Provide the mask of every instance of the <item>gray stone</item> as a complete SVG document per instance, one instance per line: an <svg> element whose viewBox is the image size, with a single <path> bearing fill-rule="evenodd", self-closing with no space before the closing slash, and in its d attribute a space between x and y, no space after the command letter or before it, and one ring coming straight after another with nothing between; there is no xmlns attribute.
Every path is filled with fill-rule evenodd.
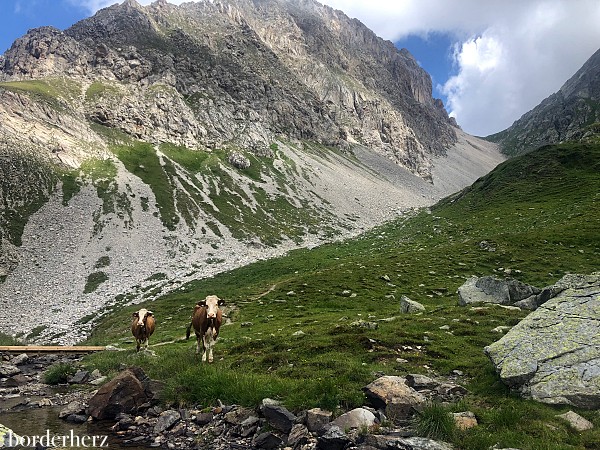
<svg viewBox="0 0 600 450"><path fill-rule="evenodd" d="M322 435L318 439L317 445L317 449L324 450L340 450L344 449L347 445L351 443L351 439L337 426L331 425L327 431Z"/></svg>
<svg viewBox="0 0 600 450"><path fill-rule="evenodd" d="M580 432L589 430L594 428L593 424L589 421L578 414L572 411L567 411L569 412L556 416L568 422L571 427Z"/></svg>
<svg viewBox="0 0 600 450"><path fill-rule="evenodd" d="M459 305L463 306L473 303L491 303L505 305L512 305L517 302L523 301L540 293L540 289L510 278L506 279L500 279L493 276L480 277L471 277L458 289Z"/></svg>
<svg viewBox="0 0 600 450"><path fill-rule="evenodd" d="M248 158L242 154L236 151L231 151L228 156L228 160L231 165L237 168L241 169L245 169L249 168L251 164Z"/></svg>
<svg viewBox="0 0 600 450"><path fill-rule="evenodd" d="M250 417L255 416L255 413L253 409L245 407L238 407L228 412L223 416L226 422L232 425L239 425Z"/></svg>
<svg viewBox="0 0 600 450"><path fill-rule="evenodd" d="M82 370L78 370L72 377L69 377L68 382L70 384L82 384L86 382L90 377L90 375L89 371Z"/></svg>
<svg viewBox="0 0 600 450"><path fill-rule="evenodd" d="M287 445L293 448L297 448L310 442L312 437L308 429L305 425L299 424L295 424L292 428L288 436L287 441Z"/></svg>
<svg viewBox="0 0 600 450"><path fill-rule="evenodd" d="M274 434L270 432L265 432L255 436L252 442L255 448L270 450L280 447L283 442L281 438Z"/></svg>
<svg viewBox="0 0 600 450"><path fill-rule="evenodd" d="M279 405L265 404L261 406L262 413L270 425L277 429L286 433L289 433L296 420L296 416L284 407Z"/></svg>
<svg viewBox="0 0 600 450"><path fill-rule="evenodd" d="M408 374L405 379L405 384L408 386L413 388L418 391L425 389L431 390L436 388L442 383L429 377L425 375L419 374Z"/></svg>
<svg viewBox="0 0 600 450"><path fill-rule="evenodd" d="M99 386L106 382L107 378L106 376L102 376L100 377L99 377L90 381L90 384L95 386Z"/></svg>
<svg viewBox="0 0 600 450"><path fill-rule="evenodd" d="M600 407L600 348L597 344L600 333L600 272L588 276L566 275L556 286L555 292L560 291L557 296L547 301L525 318L498 341L485 348L485 352L492 361L503 382L521 392L525 396L548 404L568 404L582 408L596 409Z"/></svg>
<svg viewBox="0 0 600 450"><path fill-rule="evenodd" d="M337 426L344 430L348 430L354 428L372 427L377 422L374 414L369 410L362 408L356 408L339 416L334 421L333 419L332 424Z"/></svg>
<svg viewBox="0 0 600 450"><path fill-rule="evenodd" d="M16 366L9 364L3 363L1 364L0 365L0 377L9 377L20 373L22 371L17 367Z"/></svg>
<svg viewBox="0 0 600 450"><path fill-rule="evenodd" d="M388 446L388 450L402 450L406 449L415 450L454 450L454 447L450 444L440 441L436 441L428 438L418 437L410 437L406 438L399 438L396 442L395 446Z"/></svg>
<svg viewBox="0 0 600 450"><path fill-rule="evenodd" d="M166 430L167 430L174 426L181 418L179 411L173 410L167 410L160 414L156 423L153 430L154 434L159 434Z"/></svg>
<svg viewBox="0 0 600 450"><path fill-rule="evenodd" d="M359 328L363 328L367 329L374 330L378 329L379 325L378 323L374 322L366 321L361 319L350 324L351 327Z"/></svg>
<svg viewBox="0 0 600 450"><path fill-rule="evenodd" d="M10 364L17 366L27 363L29 361L29 357L25 352L14 357L10 360Z"/></svg>
<svg viewBox="0 0 600 450"><path fill-rule="evenodd" d="M59 418L64 419L71 415L84 415L85 413L86 405L81 401L74 401L70 403L59 412Z"/></svg>
<svg viewBox="0 0 600 450"><path fill-rule="evenodd" d="M82 424L86 422L87 422L88 416L84 414L71 414L65 418L65 421L71 423L78 424Z"/></svg>
<svg viewBox="0 0 600 450"><path fill-rule="evenodd" d="M386 416L393 420L396 417L404 416L414 406L419 405L425 402L426 398L414 389L407 385L404 378L390 375L386 375L377 379L363 388L368 399L375 408L386 408Z"/></svg>
<svg viewBox="0 0 600 450"><path fill-rule="evenodd" d="M408 298L408 297L402 294L400 301L400 313L416 313L425 311L425 307L421 304Z"/></svg>
<svg viewBox="0 0 600 450"><path fill-rule="evenodd" d="M201 426L203 426L209 423L213 420L214 416L215 415L211 412L206 412L202 413L198 413L195 418L195 423Z"/></svg>
<svg viewBox="0 0 600 450"><path fill-rule="evenodd" d="M320 409L321 408L314 408L307 411L306 420L306 424L309 431L313 432L317 432L323 428L331 422L332 412Z"/></svg>

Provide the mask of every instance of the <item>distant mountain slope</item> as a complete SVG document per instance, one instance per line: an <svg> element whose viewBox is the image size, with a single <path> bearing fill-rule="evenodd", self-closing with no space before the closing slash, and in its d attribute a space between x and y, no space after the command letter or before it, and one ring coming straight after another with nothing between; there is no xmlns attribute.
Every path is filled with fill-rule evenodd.
<svg viewBox="0 0 600 450"><path fill-rule="evenodd" d="M131 0L104 9L63 32L49 27L37 28L21 38L0 58L0 308L17 322L24 317L23 298L40 310L54 311L32 331L26 321L13 330L41 342L76 342L93 326L93 318L118 305L150 300L189 281L280 254L297 247L309 247L356 234L417 207L426 206L471 183L504 159L494 144L466 135L453 126L440 102L431 97L431 79L408 53L377 37L361 23L311 0L209 0L175 6L159 0L146 8ZM58 313L62 329L51 328Z"/></svg>
<svg viewBox="0 0 600 450"><path fill-rule="evenodd" d="M556 143L581 137L586 133L586 128L600 121L600 49L557 91L532 110L524 115L506 130L486 137L486 139L500 144L502 151L508 155L518 155L534 149L542 145Z"/></svg>

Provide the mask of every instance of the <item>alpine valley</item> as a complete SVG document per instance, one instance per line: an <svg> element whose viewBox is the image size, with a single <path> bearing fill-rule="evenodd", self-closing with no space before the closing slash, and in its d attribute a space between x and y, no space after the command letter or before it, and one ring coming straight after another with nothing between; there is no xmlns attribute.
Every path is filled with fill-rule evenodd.
<svg viewBox="0 0 600 450"><path fill-rule="evenodd" d="M0 280L0 330L41 342L73 343L85 337L105 308L151 299L189 281L301 247L309 247L356 234L412 209L429 205L471 183L504 159L495 145L464 134L447 115L440 100L432 98L431 78L407 51L379 38L360 22L315 1L251 0L199 1L176 6L160 0L146 7L129 0L104 9L64 31L46 27L30 30L0 58ZM28 322L30 307L53 311L32 328Z"/></svg>
<svg viewBox="0 0 600 450"><path fill-rule="evenodd" d="M250 449L323 450L593 450L600 446L600 51L596 52L563 86L505 130L483 139L466 134L446 112L441 101L432 97L432 80L409 52L379 38L357 20L313 0L202 0L175 5L159 0L146 6L127 0L104 9L63 31L46 26L28 31L0 59L0 345L40 344L102 346L87 356L25 353L0 355L0 448L10 428L18 434L68 433L109 434L115 447L214 450ZM219 337L205 362L194 352L202 345L184 337L192 315ZM210 302L214 318L200 315L204 298ZM151 328L155 330L142 350L136 351Z"/></svg>

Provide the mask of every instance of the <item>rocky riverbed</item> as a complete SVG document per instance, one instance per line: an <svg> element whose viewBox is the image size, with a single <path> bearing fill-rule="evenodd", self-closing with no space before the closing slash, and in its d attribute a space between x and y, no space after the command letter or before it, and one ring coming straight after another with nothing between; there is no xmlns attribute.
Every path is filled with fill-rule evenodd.
<svg viewBox="0 0 600 450"><path fill-rule="evenodd" d="M127 368L109 381L97 371L90 372L79 368L80 356L3 354L0 366L0 416L4 425L21 435L44 434L31 423L43 410L55 419L52 434L73 428L74 433L106 435L108 448L155 447L170 449L271 449L282 448L298 450L327 449L387 449L391 448L447 450L453 448L448 444L416 436L411 417L429 401L457 401L467 391L452 380L441 381L420 375L410 375L406 377L381 376L364 388L368 404L350 411L334 413L317 408L292 412L273 399L265 399L255 408L238 405L195 405L185 408L159 403L161 383L148 378L140 368ZM54 387L45 383L45 372L59 364L73 368L66 383Z"/></svg>

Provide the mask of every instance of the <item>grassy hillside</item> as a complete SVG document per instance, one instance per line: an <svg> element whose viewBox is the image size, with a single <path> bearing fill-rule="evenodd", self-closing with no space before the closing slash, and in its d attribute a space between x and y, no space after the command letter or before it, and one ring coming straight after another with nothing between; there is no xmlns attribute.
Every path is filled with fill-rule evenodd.
<svg viewBox="0 0 600 450"><path fill-rule="evenodd" d="M600 145L568 144L548 147L506 162L469 188L426 211L384 225L356 239L290 253L283 258L263 261L208 279L191 283L178 291L145 305L156 313L157 331L151 339L156 356L135 353L129 330L131 312L140 306L124 308L105 318L88 342L92 344L114 344L129 350L89 356L87 364L115 374L121 363L141 365L151 376L167 381L165 402L210 405L218 401L254 405L266 396L279 398L292 409L320 406L331 410L344 409L364 404L361 388L381 374L400 375L417 372L443 378L460 369L464 374L458 381L472 393L459 405L447 406L445 410L474 410L481 424L475 429L438 436L454 442L459 448L478 450L494 446L528 449L585 449L600 441L600 414L596 411L577 411L596 424L596 430L579 435L554 416L569 409L520 400L501 384L482 348L501 337L493 329L500 325L515 325L527 313L491 306L481 309L458 307L456 289L471 275L507 274L540 287L553 283L567 272L589 273L600 269ZM210 366L194 360L194 342L182 340L194 301L213 293L225 299L232 324L224 327L215 351L216 362ZM425 314L401 316L398 305L402 294L427 306Z"/></svg>

